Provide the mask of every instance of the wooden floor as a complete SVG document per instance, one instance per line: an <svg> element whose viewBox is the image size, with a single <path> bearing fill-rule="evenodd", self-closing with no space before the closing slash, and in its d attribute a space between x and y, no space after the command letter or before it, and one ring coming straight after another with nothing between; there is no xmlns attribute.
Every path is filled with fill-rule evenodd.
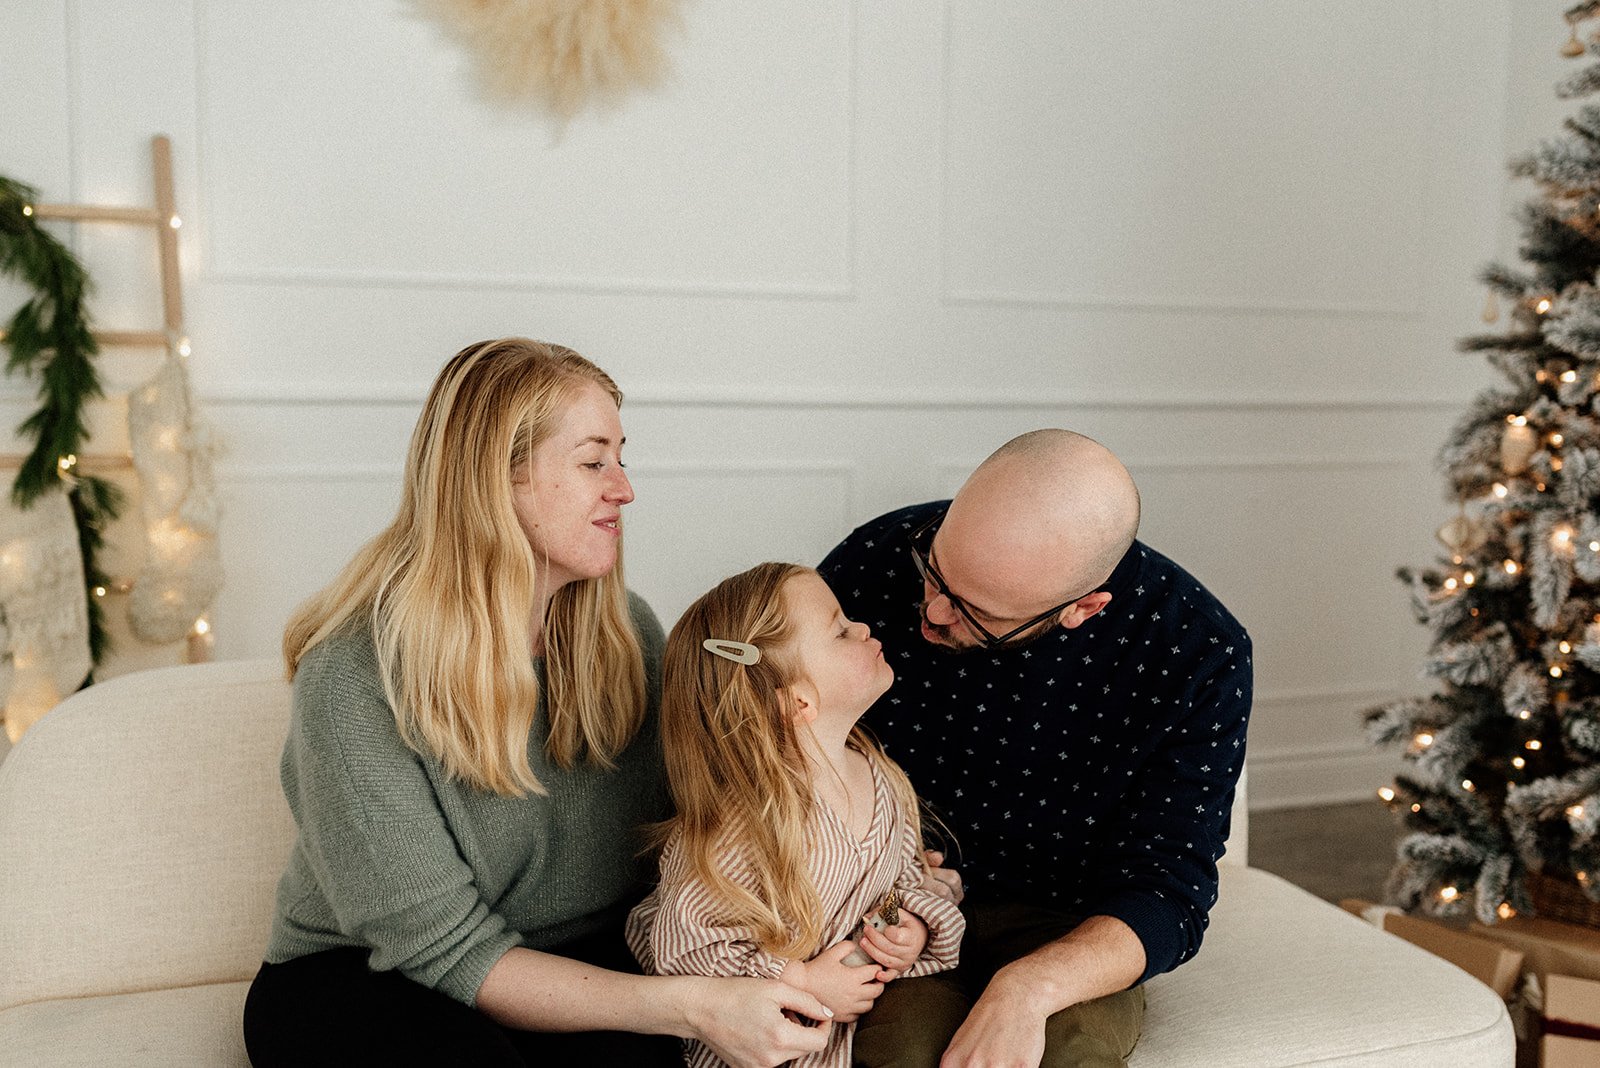
<svg viewBox="0 0 1600 1068"><path fill-rule="evenodd" d="M1331 903L1351 897L1381 902L1383 884L1394 859L1394 843L1401 833L1393 815L1376 797L1370 801L1250 813L1250 864L1281 876Z"/></svg>

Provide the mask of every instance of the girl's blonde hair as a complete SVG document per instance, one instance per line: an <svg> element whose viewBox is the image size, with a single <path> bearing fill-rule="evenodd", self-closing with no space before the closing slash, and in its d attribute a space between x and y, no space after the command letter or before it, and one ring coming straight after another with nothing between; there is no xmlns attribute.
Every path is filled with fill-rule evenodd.
<svg viewBox="0 0 1600 1068"><path fill-rule="evenodd" d="M791 578L816 572L798 565L768 562L723 581L688 608L669 634L663 661L662 740L676 815L656 830L658 843L679 832L681 849L694 874L723 904L722 923L753 929L756 942L776 956L808 958L821 948L825 917L806 862L812 847L814 793L800 732L787 689L802 677L783 589ZM878 763L921 839L916 797L907 776L858 725L850 733L850 744ZM710 653L701 644L709 638L747 642L761 651L759 662L747 666ZM753 877L753 890L727 877L721 861L731 853Z"/></svg>
<svg viewBox="0 0 1600 1068"><path fill-rule="evenodd" d="M434 382L410 442L399 512L389 527L361 549L333 582L299 608L286 627L283 650L290 679L308 651L353 619L369 619L383 683L402 738L416 751L437 757L447 774L483 789L514 796L546 792L528 762L528 738L541 690L532 659L531 607L541 566L515 515L512 479L530 475L533 452L552 432L575 393L586 384L599 384L621 405L622 394L608 375L571 349L519 337L472 344L452 357ZM632 625L619 548L618 564L604 577L565 584L551 599L543 622L548 756L559 767L571 767L583 758L606 768L636 734L645 713L646 685L641 650Z"/></svg>

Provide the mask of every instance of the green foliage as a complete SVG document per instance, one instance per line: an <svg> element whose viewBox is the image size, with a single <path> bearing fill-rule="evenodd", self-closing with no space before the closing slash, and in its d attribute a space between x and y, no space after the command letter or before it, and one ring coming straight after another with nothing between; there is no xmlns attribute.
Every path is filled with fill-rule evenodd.
<svg viewBox="0 0 1600 1068"><path fill-rule="evenodd" d="M33 188L0 175L0 272L20 279L36 292L14 314L5 327L6 373L35 375L39 382L39 405L17 429L33 442L13 484L12 499L22 509L61 484L60 460L80 453L88 437L85 415L88 402L104 394L93 361L98 349L89 327L86 303L90 287L88 276L69 249L44 230L30 210L37 197ZM122 502L120 491L100 478L73 479L69 495L78 530L85 577L91 651L96 664L109 647L101 607L92 590L109 582L98 563L105 526L119 514Z"/></svg>
<svg viewBox="0 0 1600 1068"><path fill-rule="evenodd" d="M1367 734L1375 743L1405 746L1406 770L1384 794L1410 833L1400 846L1387 891L1391 900L1409 909L1497 922L1503 906L1527 912L1529 873L1571 880L1600 902L1600 790L1600 285L1600 104L1583 104L1561 133L1512 165L1513 173L1539 181L1539 192L1521 212L1520 265L1490 265L1479 277L1511 310L1502 332L1465 337L1458 347L1485 355L1503 381L1481 393L1457 422L1438 455L1453 501L1460 501L1461 518L1440 532L1451 548L1431 566L1401 569L1415 615L1431 634L1425 670L1438 684L1431 696L1391 702L1366 713ZM1600 92L1600 64L1562 83L1563 96ZM1599 2L1580 6L1586 17L1600 14Z"/></svg>

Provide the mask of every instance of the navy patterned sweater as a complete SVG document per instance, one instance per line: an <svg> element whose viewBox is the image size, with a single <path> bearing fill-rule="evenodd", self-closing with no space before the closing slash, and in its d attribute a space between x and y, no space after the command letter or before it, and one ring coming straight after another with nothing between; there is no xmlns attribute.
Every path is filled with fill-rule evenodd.
<svg viewBox="0 0 1600 1068"><path fill-rule="evenodd" d="M942 500L894 511L856 529L819 567L849 617L870 624L898 678L864 719L958 840L950 862L960 868L972 900L1014 900L1049 906L1077 918L1106 914L1126 922L1142 941L1147 961L1143 980L1177 966L1196 954L1218 891L1217 861L1223 853L1235 785L1242 767L1252 692L1251 644L1246 631L1213 596L1179 565L1136 541L1105 585L1113 597L1104 611L1073 630L1059 628L1022 647L954 653L931 644L918 633L922 584L909 552L909 533L949 504Z"/></svg>

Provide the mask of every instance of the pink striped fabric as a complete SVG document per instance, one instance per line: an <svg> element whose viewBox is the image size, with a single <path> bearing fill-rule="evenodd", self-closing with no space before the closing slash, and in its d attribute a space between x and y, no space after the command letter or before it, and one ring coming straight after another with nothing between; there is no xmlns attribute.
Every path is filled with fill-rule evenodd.
<svg viewBox="0 0 1600 1068"><path fill-rule="evenodd" d="M872 759L875 810L865 839L855 840L832 810L820 801L816 804L810 870L826 916L824 940L813 949L812 956L848 937L867 912L876 907L892 886L900 887L904 908L922 919L930 931L922 956L905 975L910 978L956 967L965 920L955 905L921 887L922 875L908 815L895 799L876 758ZM630 913L626 928L627 941L647 974L780 977L786 963L753 943L750 930L719 924L720 907L706 886L694 878L673 838L662 852L660 885ZM837 1024L826 1049L791 1063L802 1068L849 1068L854 1024ZM714 1068L725 1063L701 1043L685 1042L686 1061L693 1068ZM748 869L731 853L724 858L723 871L739 885L755 889Z"/></svg>

